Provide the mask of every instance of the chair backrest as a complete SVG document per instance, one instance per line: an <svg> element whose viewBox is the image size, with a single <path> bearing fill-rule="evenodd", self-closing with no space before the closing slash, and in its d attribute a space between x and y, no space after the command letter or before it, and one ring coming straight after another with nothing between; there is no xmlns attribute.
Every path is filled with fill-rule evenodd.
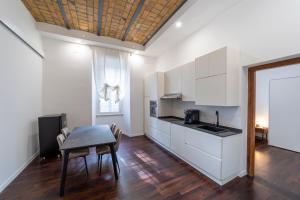
<svg viewBox="0 0 300 200"><path fill-rule="evenodd" d="M114 146L116 153L118 151L121 139L122 135L122 131L119 129L117 129L115 134L116 142Z"/></svg>
<svg viewBox="0 0 300 200"><path fill-rule="evenodd" d="M61 128L61 132L64 136L66 139L70 134L70 132L68 128L66 127L62 129Z"/></svg>
<svg viewBox="0 0 300 200"><path fill-rule="evenodd" d="M115 133L116 129L116 123L111 124L111 127L110 128L113 133Z"/></svg>
<svg viewBox="0 0 300 200"><path fill-rule="evenodd" d="M65 136L63 134L59 134L57 137L57 141L60 148L61 147L65 140ZM63 151L61 151L62 157L63 155Z"/></svg>

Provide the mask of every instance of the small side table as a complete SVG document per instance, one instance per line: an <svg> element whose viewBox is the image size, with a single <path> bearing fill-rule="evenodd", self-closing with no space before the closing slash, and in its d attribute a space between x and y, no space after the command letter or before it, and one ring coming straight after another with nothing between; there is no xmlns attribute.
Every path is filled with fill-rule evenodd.
<svg viewBox="0 0 300 200"><path fill-rule="evenodd" d="M268 140L268 128L266 127L255 127L255 131L256 133L260 133L262 136L262 140L266 139L267 142Z"/></svg>

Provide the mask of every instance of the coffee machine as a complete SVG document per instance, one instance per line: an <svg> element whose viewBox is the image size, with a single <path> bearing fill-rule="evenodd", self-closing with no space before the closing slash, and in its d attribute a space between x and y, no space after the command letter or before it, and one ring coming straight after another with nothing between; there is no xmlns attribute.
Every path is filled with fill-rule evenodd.
<svg viewBox="0 0 300 200"><path fill-rule="evenodd" d="M184 111L185 116L184 119L184 123L187 124L198 124L199 122L200 111L195 109L188 109Z"/></svg>

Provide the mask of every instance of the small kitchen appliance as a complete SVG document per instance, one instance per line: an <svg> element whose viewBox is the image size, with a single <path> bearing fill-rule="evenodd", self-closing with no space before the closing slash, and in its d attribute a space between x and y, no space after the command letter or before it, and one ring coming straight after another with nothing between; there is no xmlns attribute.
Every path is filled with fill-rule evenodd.
<svg viewBox="0 0 300 200"><path fill-rule="evenodd" d="M199 122L200 111L195 109L188 109L184 111L185 116L184 119L184 123L187 124L198 124Z"/></svg>

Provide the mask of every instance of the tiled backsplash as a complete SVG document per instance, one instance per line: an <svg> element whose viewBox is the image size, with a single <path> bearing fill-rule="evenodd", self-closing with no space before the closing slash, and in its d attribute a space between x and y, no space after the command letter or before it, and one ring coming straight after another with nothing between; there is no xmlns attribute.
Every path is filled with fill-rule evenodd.
<svg viewBox="0 0 300 200"><path fill-rule="evenodd" d="M237 128L242 128L241 115L240 107L231 107L209 106L201 106L197 105L196 106L194 102L191 102L173 101L172 104L172 115L175 116L184 118L184 110L189 109L196 109L200 110L200 120L204 122L215 123L216 123L216 118L215 111L218 110L219 112L220 121L220 125L223 125L232 127Z"/></svg>

